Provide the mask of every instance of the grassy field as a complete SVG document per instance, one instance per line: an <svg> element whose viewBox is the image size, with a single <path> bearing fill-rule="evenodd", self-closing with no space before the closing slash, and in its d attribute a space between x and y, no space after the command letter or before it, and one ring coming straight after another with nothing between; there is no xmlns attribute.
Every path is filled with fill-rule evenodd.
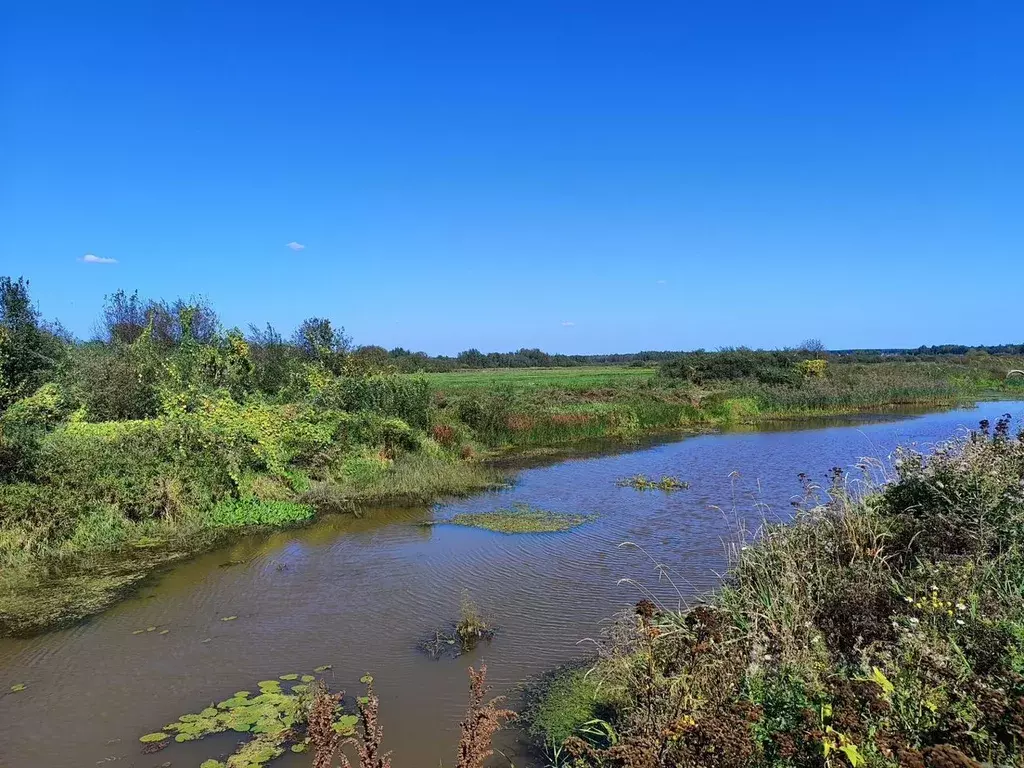
<svg viewBox="0 0 1024 768"><path fill-rule="evenodd" d="M567 368L485 369L423 374L432 387L443 392L454 392L472 390L484 390L502 386L518 389L536 389L553 387L585 390L594 388L630 385L653 379L657 372L657 368L618 366L588 366Z"/></svg>

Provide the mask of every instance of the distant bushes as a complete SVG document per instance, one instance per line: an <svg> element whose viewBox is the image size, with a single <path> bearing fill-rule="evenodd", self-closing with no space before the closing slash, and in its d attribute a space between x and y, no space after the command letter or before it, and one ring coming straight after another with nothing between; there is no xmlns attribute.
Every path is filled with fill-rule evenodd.
<svg viewBox="0 0 1024 768"><path fill-rule="evenodd" d="M806 352L775 350L766 351L739 348L710 352L701 351L684 354L661 365L660 371L664 377L703 386L712 382L732 382L745 379L753 380L765 385L799 386L806 375L824 375L824 365L815 365L808 367L806 363L824 363L824 360L809 360Z"/></svg>

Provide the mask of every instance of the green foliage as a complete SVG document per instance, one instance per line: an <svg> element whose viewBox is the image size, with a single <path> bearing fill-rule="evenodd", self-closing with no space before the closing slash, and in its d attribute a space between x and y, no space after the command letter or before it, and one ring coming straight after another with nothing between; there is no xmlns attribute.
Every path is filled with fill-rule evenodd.
<svg viewBox="0 0 1024 768"><path fill-rule="evenodd" d="M602 689L598 675L588 675L585 669L570 669L560 671L541 683L528 709L529 731L536 739L547 744L561 745L568 738L575 735L590 722L605 716L612 700L607 690Z"/></svg>
<svg viewBox="0 0 1024 768"><path fill-rule="evenodd" d="M15 281L8 277L0 277L0 413L17 400L30 394L53 377L66 358L66 345L61 329L45 325L32 304L28 293L29 283L22 278Z"/></svg>
<svg viewBox="0 0 1024 768"><path fill-rule="evenodd" d="M426 429L429 419L430 391L426 380L420 377L401 376L390 374L373 374L365 376L346 376L325 378L314 384L310 393L311 402L317 407L354 412L370 412L399 419L418 429Z"/></svg>
<svg viewBox="0 0 1024 768"><path fill-rule="evenodd" d="M307 505L278 501L239 500L232 499L219 502L206 517L207 525L213 527L271 526L281 527L307 521L313 516L313 509Z"/></svg>
<svg viewBox="0 0 1024 768"><path fill-rule="evenodd" d="M772 350L753 350L743 347L712 352L698 351L684 354L662 364L660 375L703 386L710 383L751 379L763 384L772 385L799 386L802 376L797 367L807 356L807 352Z"/></svg>

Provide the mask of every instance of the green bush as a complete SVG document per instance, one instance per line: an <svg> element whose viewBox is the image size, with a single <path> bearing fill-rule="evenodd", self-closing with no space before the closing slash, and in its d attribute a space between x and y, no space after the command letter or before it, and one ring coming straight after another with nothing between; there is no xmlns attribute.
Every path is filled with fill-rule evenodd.
<svg viewBox="0 0 1024 768"><path fill-rule="evenodd" d="M389 374L377 374L366 376L345 376L333 377L323 382L311 395L314 404L319 407L354 412L369 412L397 418L418 429L426 429L429 420L430 390L427 381L421 377Z"/></svg>

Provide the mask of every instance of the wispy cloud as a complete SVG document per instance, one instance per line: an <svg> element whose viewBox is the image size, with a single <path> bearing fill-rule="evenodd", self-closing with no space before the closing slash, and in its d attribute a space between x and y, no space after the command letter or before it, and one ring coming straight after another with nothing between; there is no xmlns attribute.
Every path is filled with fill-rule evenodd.
<svg viewBox="0 0 1024 768"><path fill-rule="evenodd" d="M90 253L88 253L81 257L80 261L89 264L114 264L118 263L116 259L97 256Z"/></svg>
<svg viewBox="0 0 1024 768"><path fill-rule="evenodd" d="M296 252L304 250L306 246L303 244L293 241L286 244L286 248L287 247Z"/></svg>
<svg viewBox="0 0 1024 768"><path fill-rule="evenodd" d="M663 279L661 279L657 281L657 285L658 284L662 285L667 284L667 280Z"/></svg>
<svg viewBox="0 0 1024 768"><path fill-rule="evenodd" d="M566 320L567 321L562 321L561 324L564 327L571 327L575 326L575 322Z"/></svg>

